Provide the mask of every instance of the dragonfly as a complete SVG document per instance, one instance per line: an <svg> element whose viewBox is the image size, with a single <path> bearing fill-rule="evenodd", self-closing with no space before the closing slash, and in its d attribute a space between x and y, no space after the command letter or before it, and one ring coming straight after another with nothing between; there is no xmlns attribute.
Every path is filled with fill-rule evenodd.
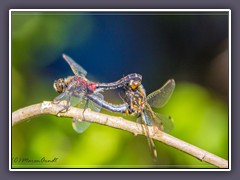
<svg viewBox="0 0 240 180"><path fill-rule="evenodd" d="M64 108L59 112L67 111L70 106L70 102L71 98L75 99L74 106L81 107L85 110L87 106L94 111L99 112L102 106L108 108L112 107L111 104L104 101L104 96L100 92L104 90L114 89L125 86L127 84L133 89L137 88L139 83L141 83L142 77L141 75L135 73L129 74L117 81L109 83L99 83L90 81L86 78L87 72L85 69L75 62L72 58L65 54L63 54L63 59L67 62L74 74L75 75L64 78L60 78L57 80L55 80L53 86L56 92L60 93L60 95L53 99L53 103L58 104L62 101L66 99L66 105L60 105ZM78 119L74 117L72 123L73 128L76 132L81 133L87 129L90 123ZM127 109L127 104L123 104L125 105L120 108L120 111ZM119 108L117 106L116 112ZM87 100L92 100L90 102ZM98 104L93 102L98 102Z"/></svg>
<svg viewBox="0 0 240 180"><path fill-rule="evenodd" d="M169 116L158 113L160 112L153 111L153 109L158 110L164 106L165 106L171 97L172 94L175 88L175 81L172 79L170 79L159 89L151 93L147 96L144 88L142 84L140 84L137 88L133 89L131 87L127 86L125 88L125 95L124 99L127 103L129 105L127 110L126 112L130 114L137 114L138 116L137 122L142 124L145 126L145 130L147 137L148 143L151 151L154 158L157 158L157 153L155 145L152 139L150 138L149 133L147 126L152 126L154 127L154 131L156 131L160 130L166 132L170 132L174 127L172 118Z"/></svg>
<svg viewBox="0 0 240 180"><path fill-rule="evenodd" d="M141 82L134 82L134 86L131 84L125 83L127 84L123 87L125 91L124 93L124 97L121 97L124 102L123 104L115 105L107 102L96 97L89 97L92 101L108 110L115 112L119 112L132 115L138 115L137 122L144 125L145 132L147 137L148 143L154 159L158 158L157 157L157 151L155 145L153 141L150 137L148 127L146 126L153 126L156 133L159 130L166 132L170 132L174 127L173 120L170 116L164 115L156 111L165 106L169 100L175 88L175 81L172 79L170 79L159 89L151 93L147 96L144 88Z"/></svg>

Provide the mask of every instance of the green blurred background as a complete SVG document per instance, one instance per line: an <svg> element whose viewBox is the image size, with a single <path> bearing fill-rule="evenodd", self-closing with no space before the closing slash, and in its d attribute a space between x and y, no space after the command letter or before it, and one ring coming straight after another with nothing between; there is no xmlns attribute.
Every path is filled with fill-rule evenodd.
<svg viewBox="0 0 240 180"><path fill-rule="evenodd" d="M173 116L175 128L170 134L178 138L223 158L228 159L228 71L228 15L223 13L116 13L90 12L86 13L74 12L12 12L11 18L12 94L12 112L20 108L47 100L51 100L58 95L54 90L52 85L55 79L72 75L70 68L61 57L62 53L66 53L86 69L90 80L102 82L112 82L129 73L140 73L143 77L143 84L148 94L159 88L170 78L175 78L176 88L168 104L162 109L161 113ZM82 134L77 134L72 128L70 118L62 118L46 115L34 118L12 127L12 167L17 168L151 168L216 168L184 153L159 142L155 141L158 152L158 162L153 162L145 136L135 136L130 133L98 124L93 124ZM122 103L117 93L120 91L112 91L105 94L105 99L112 103ZM38 160L43 158L50 160L58 158L56 162L50 163L27 162L23 159ZM102 110L102 112L117 116L121 115ZM130 117L122 115L125 119Z"/></svg>

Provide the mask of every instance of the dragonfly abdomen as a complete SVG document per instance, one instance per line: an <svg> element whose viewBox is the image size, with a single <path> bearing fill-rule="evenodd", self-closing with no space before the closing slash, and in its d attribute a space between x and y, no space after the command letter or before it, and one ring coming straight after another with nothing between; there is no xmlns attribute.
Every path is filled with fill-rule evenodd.
<svg viewBox="0 0 240 180"><path fill-rule="evenodd" d="M137 81L141 82L142 80L142 76L136 73L131 73L133 74L130 74L126 76L125 76L119 80L111 83L96 83L96 89L98 88L102 88L106 90L110 89L114 89L119 88L124 86L131 81Z"/></svg>
<svg viewBox="0 0 240 180"><path fill-rule="evenodd" d="M112 104L107 102L102 99L100 99L96 96L89 94L87 95L88 99L89 99L98 105L110 111L115 112L125 113L126 112L128 108L128 104L126 103L118 105Z"/></svg>

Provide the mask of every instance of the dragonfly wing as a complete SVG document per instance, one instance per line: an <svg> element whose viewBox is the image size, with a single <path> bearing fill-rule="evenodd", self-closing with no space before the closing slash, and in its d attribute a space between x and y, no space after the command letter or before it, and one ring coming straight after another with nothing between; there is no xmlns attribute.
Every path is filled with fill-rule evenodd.
<svg viewBox="0 0 240 180"><path fill-rule="evenodd" d="M152 107L156 108L160 108L164 106L167 103L171 96L175 88L175 81L172 79L170 79L159 89L153 92L147 96L147 101L150 105Z"/></svg>
<svg viewBox="0 0 240 180"><path fill-rule="evenodd" d="M70 57L65 54L62 55L65 60L69 65L71 68L73 72L76 76L80 76L85 77L87 75L87 71L78 64Z"/></svg>
<svg viewBox="0 0 240 180"><path fill-rule="evenodd" d="M156 116L155 112L151 109L151 106L147 103L145 103L145 106L143 110L145 110L142 112L144 112L143 114L146 122L148 126L153 126L162 131L163 131L163 125L160 119Z"/></svg>
<svg viewBox="0 0 240 180"><path fill-rule="evenodd" d="M161 122L162 126L161 124L161 128L164 132L168 132L172 131L173 127L174 128L173 118L172 120L171 116L169 116L158 113L155 112L156 118L155 116L155 121L157 122Z"/></svg>
<svg viewBox="0 0 240 180"><path fill-rule="evenodd" d="M78 133L82 133L89 127L91 123L85 121L81 121L84 119L81 119L73 118L72 125L74 130ZM86 104L87 102L87 107L94 111L99 112L101 110L101 106L98 105L91 101L86 102L86 100L81 99L80 104L79 102L78 107L83 109L86 108ZM98 98L103 100L104 98L102 94L98 93L94 93L91 95L98 97Z"/></svg>
<svg viewBox="0 0 240 180"><path fill-rule="evenodd" d="M90 125L90 123L88 122L83 121L83 119L73 118L72 122L72 126L74 130L78 133L83 133ZM76 107L83 109L85 106L86 102L87 101L82 98L74 97L72 97L71 100L71 104Z"/></svg>
<svg viewBox="0 0 240 180"><path fill-rule="evenodd" d="M95 111L96 112L100 112L101 108L101 106L91 101L89 101L88 106L90 109ZM97 98L101 100L104 100L104 96L100 93L94 93L92 94L91 95L91 96L95 96Z"/></svg>
<svg viewBox="0 0 240 180"><path fill-rule="evenodd" d="M53 99L53 100L54 103L58 103L64 100L65 99L70 99L70 95L68 93L64 92L62 93Z"/></svg>
<svg viewBox="0 0 240 180"><path fill-rule="evenodd" d="M152 126L152 119L154 119L154 113L151 109L147 108L150 106L145 106L143 110L143 113L141 113L142 118L143 116L143 120L148 126Z"/></svg>
<svg viewBox="0 0 240 180"><path fill-rule="evenodd" d="M169 132L174 128L173 119L169 116L154 112L151 108L149 104L146 103L145 106L144 110L145 116L146 117L148 117L152 124L152 125L156 127L160 130L165 132Z"/></svg>
<svg viewBox="0 0 240 180"><path fill-rule="evenodd" d="M91 123L85 121L81 121L81 119L73 118L72 122L72 126L74 130L78 133L82 133L89 127Z"/></svg>

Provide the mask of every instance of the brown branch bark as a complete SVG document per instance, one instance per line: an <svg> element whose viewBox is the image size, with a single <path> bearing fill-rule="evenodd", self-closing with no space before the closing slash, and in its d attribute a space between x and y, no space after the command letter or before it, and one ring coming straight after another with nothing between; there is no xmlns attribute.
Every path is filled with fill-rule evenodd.
<svg viewBox="0 0 240 180"><path fill-rule="evenodd" d="M200 160L214 165L220 168L228 168L228 161L224 159L206 151L188 143L174 137L164 132L160 131L153 133L153 128L149 126L150 137L166 144L184 152ZM145 135L141 125L137 123L126 120L121 117L116 117L112 116L91 111L92 110L88 109L84 112L85 121L106 125L115 128L120 129L131 132L135 135ZM43 114L47 114L56 115L63 108L49 101L43 101L45 102L26 107L18 110L12 113L12 126L22 122L29 118ZM70 109L66 112L58 114L58 116L67 117L76 117L82 119L82 114L83 110L75 107L70 107Z"/></svg>

